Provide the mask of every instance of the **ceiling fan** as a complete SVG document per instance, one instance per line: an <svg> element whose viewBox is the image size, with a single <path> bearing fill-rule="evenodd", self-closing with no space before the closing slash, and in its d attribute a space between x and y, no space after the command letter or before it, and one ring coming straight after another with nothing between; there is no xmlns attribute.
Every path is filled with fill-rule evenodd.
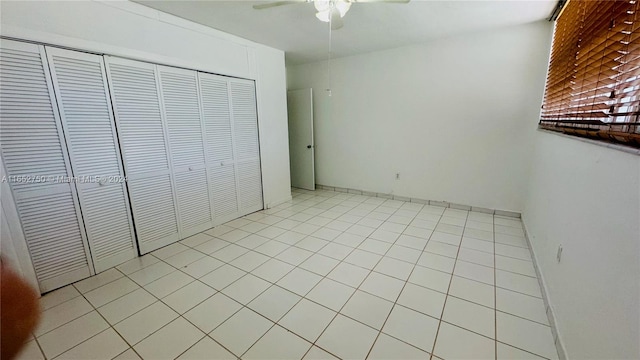
<svg viewBox="0 0 640 360"><path fill-rule="evenodd" d="M253 9L260 10L285 5L304 3L313 3L317 11L316 16L320 21L331 23L331 30L336 30L342 27L343 25L342 19L350 8L353 3L407 3L411 0L287 0L283 1L277 1L265 4L253 5Z"/></svg>

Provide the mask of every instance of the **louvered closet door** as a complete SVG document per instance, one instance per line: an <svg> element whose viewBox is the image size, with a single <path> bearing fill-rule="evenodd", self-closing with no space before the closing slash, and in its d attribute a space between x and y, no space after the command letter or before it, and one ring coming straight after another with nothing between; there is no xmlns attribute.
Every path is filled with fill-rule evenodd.
<svg viewBox="0 0 640 360"><path fill-rule="evenodd" d="M255 88L254 81L237 79L229 79L231 99L231 104L233 123L233 131L237 176L239 199L241 215L243 215L263 209L263 201L258 131Z"/></svg>
<svg viewBox="0 0 640 360"><path fill-rule="evenodd" d="M165 120L169 143L171 164L174 174L181 238L185 238L212 227L213 225L205 162L203 131L198 92L197 72L188 70L158 66L159 71Z"/></svg>
<svg viewBox="0 0 640 360"><path fill-rule="evenodd" d="M133 226L129 210L129 204L110 102L103 60L101 56L47 47L46 50L74 176L80 180L76 185L79 195L81 210L96 272L101 272L137 256Z"/></svg>
<svg viewBox="0 0 640 360"><path fill-rule="evenodd" d="M214 221L215 225L240 217L236 179L236 172L234 160L231 114L229 106L229 95L228 78L204 73L198 73L205 132L205 151L207 159L207 168L209 180L209 188L213 205Z"/></svg>
<svg viewBox="0 0 640 360"><path fill-rule="evenodd" d="M123 159L128 181L128 187L140 252L144 254L179 240L177 213L173 188L173 182L163 121L155 65L105 56L105 61Z"/></svg>
<svg viewBox="0 0 640 360"><path fill-rule="evenodd" d="M39 284L41 292L46 292L87 277L93 273L74 185L62 179L72 177L47 66L44 46L1 40L0 45L0 142L3 158ZM12 181L11 177L33 177L24 182Z"/></svg>

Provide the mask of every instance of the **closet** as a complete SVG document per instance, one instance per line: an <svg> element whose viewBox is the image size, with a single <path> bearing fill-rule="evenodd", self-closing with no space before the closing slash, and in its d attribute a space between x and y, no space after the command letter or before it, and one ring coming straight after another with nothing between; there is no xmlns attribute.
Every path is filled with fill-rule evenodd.
<svg viewBox="0 0 640 360"><path fill-rule="evenodd" d="M0 146L8 180L11 188L41 291L46 292L108 269L140 254L144 254L230 220L262 209L263 205L255 87L254 81L227 77L104 55L99 55L3 39L0 48Z"/></svg>

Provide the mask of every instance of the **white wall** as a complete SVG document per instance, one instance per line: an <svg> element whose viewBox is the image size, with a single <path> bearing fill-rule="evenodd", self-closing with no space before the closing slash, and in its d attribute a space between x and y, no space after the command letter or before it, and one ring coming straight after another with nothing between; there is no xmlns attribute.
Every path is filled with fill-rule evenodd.
<svg viewBox="0 0 640 360"><path fill-rule="evenodd" d="M5 36L164 64L256 80L265 206L270 207L292 198L290 193L285 73L283 52L133 3L124 1L4 1L0 15L0 34Z"/></svg>
<svg viewBox="0 0 640 360"><path fill-rule="evenodd" d="M544 21L433 41L423 44L332 60L332 97L326 96L327 74L326 62L287 67L288 89L314 88L316 164L316 182L320 184L505 210L522 211L525 183L532 144L531 128L535 128L540 106L553 24ZM395 173L400 173L400 180L395 179Z"/></svg>
<svg viewBox="0 0 640 360"><path fill-rule="evenodd" d="M541 131L535 131L536 144L532 162L531 175L523 218L546 288L547 293L568 358L575 359L640 359L640 156ZM556 262L556 254L559 243L564 247L561 262Z"/></svg>

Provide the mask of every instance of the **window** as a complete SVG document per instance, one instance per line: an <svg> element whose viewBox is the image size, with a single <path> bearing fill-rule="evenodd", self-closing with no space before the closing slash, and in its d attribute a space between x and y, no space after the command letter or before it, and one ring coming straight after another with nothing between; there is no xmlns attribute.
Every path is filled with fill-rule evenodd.
<svg viewBox="0 0 640 360"><path fill-rule="evenodd" d="M540 128L627 144L636 147L640 147L640 20L638 0L597 1L589 0L570 0L565 5L556 22L540 123Z"/></svg>

